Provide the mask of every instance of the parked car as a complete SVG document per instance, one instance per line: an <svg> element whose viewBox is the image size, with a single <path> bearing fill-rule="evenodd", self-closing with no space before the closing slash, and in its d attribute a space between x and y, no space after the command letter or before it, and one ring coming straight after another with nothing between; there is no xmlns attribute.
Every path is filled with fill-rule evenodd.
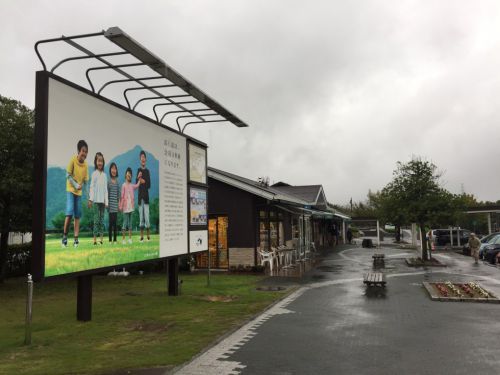
<svg viewBox="0 0 500 375"><path fill-rule="evenodd" d="M496 263L497 254L500 253L500 236L496 236L494 240L484 246L483 253L484 260L488 261L489 263L494 264Z"/></svg>
<svg viewBox="0 0 500 375"><path fill-rule="evenodd" d="M446 229L431 229L427 235L430 240L431 246L434 249L438 247L442 247L447 246L451 244L450 235L450 228ZM459 229L459 238L457 238L457 230L453 230L452 233L453 242L454 246L458 246L458 239L460 240L460 244L464 244L468 242L471 231L464 229Z"/></svg>
<svg viewBox="0 0 500 375"><path fill-rule="evenodd" d="M494 250L496 245L500 245L500 232L495 232L497 233L492 233L492 234L485 237L487 239L483 242L481 238L481 246L479 249L479 258L482 259L487 260L486 257L486 253L490 250Z"/></svg>
<svg viewBox="0 0 500 375"><path fill-rule="evenodd" d="M496 236L500 236L500 232L497 232L490 234L480 238L481 245L479 255L480 258L483 259L483 255L484 247L491 241L493 241ZM468 242L466 243L465 243L462 249L463 254L469 256L471 255L471 253Z"/></svg>

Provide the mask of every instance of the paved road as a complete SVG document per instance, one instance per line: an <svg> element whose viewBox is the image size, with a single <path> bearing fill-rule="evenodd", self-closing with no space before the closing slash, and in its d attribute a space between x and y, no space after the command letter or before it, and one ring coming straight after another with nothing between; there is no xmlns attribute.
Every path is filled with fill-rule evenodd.
<svg viewBox="0 0 500 375"><path fill-rule="evenodd" d="M368 293L362 282L362 273L371 269L371 257L373 250L345 247L340 251L330 254L307 276L297 291L179 370L177 374L215 374L219 375L232 374L445 374L500 374L500 304L432 302L422 286L422 281L476 281L500 297L500 269L483 264L474 266L471 258L449 252L435 255L448 264L448 268L411 269L405 265L403 258L416 255L410 250L386 248L376 250L386 254L386 273L388 284L385 290Z"/></svg>

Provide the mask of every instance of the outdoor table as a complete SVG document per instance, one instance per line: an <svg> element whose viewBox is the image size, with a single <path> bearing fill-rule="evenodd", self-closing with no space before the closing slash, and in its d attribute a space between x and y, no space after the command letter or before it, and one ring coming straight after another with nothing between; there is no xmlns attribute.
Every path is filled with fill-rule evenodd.
<svg viewBox="0 0 500 375"><path fill-rule="evenodd" d="M293 253L295 250L295 248L285 247L281 247L276 250L284 256L285 264L284 269L294 267L293 262L292 264L293 258Z"/></svg>

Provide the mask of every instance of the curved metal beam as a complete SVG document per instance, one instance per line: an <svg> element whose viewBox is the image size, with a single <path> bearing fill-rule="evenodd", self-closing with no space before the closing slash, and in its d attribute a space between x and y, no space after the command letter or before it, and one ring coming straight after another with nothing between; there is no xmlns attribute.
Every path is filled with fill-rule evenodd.
<svg viewBox="0 0 500 375"><path fill-rule="evenodd" d="M93 56L79 56L67 58L62 60L58 63L51 69L51 73L54 73L55 70L64 63L70 61L95 58L113 56L129 54L131 54L127 52L113 52L115 53L111 53L97 54Z"/></svg>
<svg viewBox="0 0 500 375"><path fill-rule="evenodd" d="M193 101L189 101L172 103L159 103L154 105L153 107L153 111L157 122L160 122L158 116L156 112L156 107L163 106L179 105L182 108L180 105L185 104L190 104L201 103L197 100Z"/></svg>
<svg viewBox="0 0 500 375"><path fill-rule="evenodd" d="M180 95L166 96L160 95L153 97L148 97L139 99L135 104L132 109L133 110L135 110L138 104L139 104L144 101L148 100L161 99L165 99L169 100L172 104L178 104L170 100L170 98L185 97L191 97L191 95L186 94L184 95Z"/></svg>
<svg viewBox="0 0 500 375"><path fill-rule="evenodd" d="M174 87L178 87L174 84L168 84L166 85L160 85L144 87L137 87L129 88L124 90L123 94L127 103L129 109L131 108L130 105L130 103L127 96L127 92L131 91L140 90L146 90L158 88Z"/></svg>
<svg viewBox="0 0 500 375"><path fill-rule="evenodd" d="M195 116L191 115L179 116L177 117L176 121L178 128L181 133L184 131L182 130L181 132L181 126L180 128L179 120L183 118L197 117L203 119L201 120L205 120L202 118L205 116L221 116L220 114L216 113L215 114L211 114ZM184 126L182 129L183 129L186 127ZM204 122L206 121L201 121Z"/></svg>
<svg viewBox="0 0 500 375"><path fill-rule="evenodd" d="M162 123L164 118L169 114L178 113L194 112L193 113L204 111L211 111L215 112L215 111L209 108L205 108L207 109L200 109L186 110L182 110L168 111L164 113L160 121L158 122ZM200 115L201 117L205 115ZM194 116L190 116L188 117L192 117Z"/></svg>
<svg viewBox="0 0 500 375"><path fill-rule="evenodd" d="M143 66L148 64L142 63L131 63L129 64L122 64L110 66L94 67L90 68L86 70L86 76L89 83L91 87L93 92L95 93L95 89L91 81L90 76L90 71L101 70L111 69L115 70L118 68L128 67L139 66Z"/></svg>
<svg viewBox="0 0 500 375"><path fill-rule="evenodd" d="M109 85L116 83L135 82L140 83L139 81L151 80L156 79L166 79L165 77L159 76L154 77L133 78L127 79L114 80L106 82L99 90L99 91L96 93L100 95L104 88L108 86Z"/></svg>
<svg viewBox="0 0 500 375"><path fill-rule="evenodd" d="M53 42L58 41L65 41L74 39L91 37L104 35L104 31L101 31L103 32L87 34L72 36L67 37L63 36L58 38L54 38L37 41L34 46L35 51L39 59L42 64L44 71L47 71L46 65L38 49L39 45L41 44Z"/></svg>
<svg viewBox="0 0 500 375"><path fill-rule="evenodd" d="M225 119L223 120L217 120L199 121L195 121L189 122L185 124L184 125L182 129L181 133L184 133L185 128L189 125L191 124L200 123L208 123L225 122L229 122L231 121Z"/></svg>

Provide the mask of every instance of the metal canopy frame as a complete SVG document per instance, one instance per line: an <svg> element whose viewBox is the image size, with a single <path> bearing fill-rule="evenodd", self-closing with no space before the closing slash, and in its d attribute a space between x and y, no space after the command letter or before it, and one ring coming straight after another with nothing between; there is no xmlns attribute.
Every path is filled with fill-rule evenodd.
<svg viewBox="0 0 500 375"><path fill-rule="evenodd" d="M51 73L68 62L78 61L93 64L100 64L86 67L84 74L91 91L101 97L104 89L112 85L120 84L125 86L122 93L129 110L135 111L138 105L142 103L149 104L154 117L148 116L160 124L168 126L162 122L169 115L173 118L171 126L176 125L179 132L183 133L189 124L203 124L223 122L229 122L238 127L248 127L248 125L169 66L162 60L156 56L117 27L113 27L101 32L41 40L35 44L35 51L45 71L49 71L39 49L40 45L61 42L65 42L82 55L64 57L50 68ZM99 38L110 42L110 48L118 46L120 50L102 53L96 53L76 41L78 39ZM112 70L125 78L109 80L97 87L91 76L91 72ZM130 56L134 62L115 64L108 58L116 56ZM134 74L127 68L146 67L152 71L152 75ZM162 88L176 88L182 90L185 94L167 95L157 90ZM133 104L128 94L133 92L143 95L137 98ZM166 107L164 114L159 111L159 107ZM116 103L121 104L112 98L106 97ZM207 119L217 115L218 119ZM152 80L154 84L147 84Z"/></svg>

